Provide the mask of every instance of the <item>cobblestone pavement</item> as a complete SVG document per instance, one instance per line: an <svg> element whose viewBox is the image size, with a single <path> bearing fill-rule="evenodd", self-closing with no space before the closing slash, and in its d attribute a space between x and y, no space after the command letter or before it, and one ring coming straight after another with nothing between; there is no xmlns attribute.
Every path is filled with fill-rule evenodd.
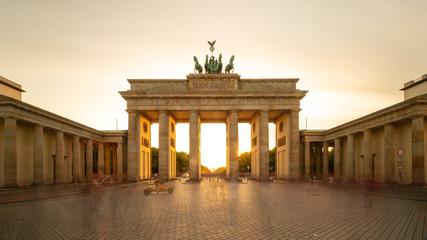
<svg viewBox="0 0 427 240"><path fill-rule="evenodd" d="M143 195L144 184L137 184L100 191L76 194L40 200L5 204L0 204L0 239L427 239L427 201L411 200L364 194L350 191L332 189L309 183L292 183L288 182L277 184L251 181L247 184L243 184L204 180L201 184L183 184L176 182L175 192L171 194L165 193Z"/></svg>

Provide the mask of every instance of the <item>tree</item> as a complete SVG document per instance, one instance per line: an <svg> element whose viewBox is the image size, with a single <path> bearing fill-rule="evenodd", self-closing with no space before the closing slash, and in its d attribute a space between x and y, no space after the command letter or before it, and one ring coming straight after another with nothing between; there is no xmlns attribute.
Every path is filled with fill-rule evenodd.
<svg viewBox="0 0 427 240"><path fill-rule="evenodd" d="M152 147L151 150L151 154L152 168L152 172L154 173L156 173L160 172L158 170L158 148Z"/></svg>
<svg viewBox="0 0 427 240"><path fill-rule="evenodd" d="M185 152L181 151L176 153L176 170L179 172L187 172L189 169L189 154Z"/></svg>
<svg viewBox="0 0 427 240"><path fill-rule="evenodd" d="M211 170L209 168L202 165L201 166L201 172L204 173L211 173Z"/></svg>
<svg viewBox="0 0 427 240"><path fill-rule="evenodd" d="M269 166L271 170L272 168L272 172L275 172L276 162L276 147L272 148L274 149L269 150Z"/></svg>
<svg viewBox="0 0 427 240"><path fill-rule="evenodd" d="M250 170L251 164L251 154L250 152L247 152L240 154L239 159L239 167L240 173L249 173L248 166Z"/></svg>
<svg viewBox="0 0 427 240"><path fill-rule="evenodd" d="M215 173L226 173L226 167L221 167L216 169L215 168Z"/></svg>

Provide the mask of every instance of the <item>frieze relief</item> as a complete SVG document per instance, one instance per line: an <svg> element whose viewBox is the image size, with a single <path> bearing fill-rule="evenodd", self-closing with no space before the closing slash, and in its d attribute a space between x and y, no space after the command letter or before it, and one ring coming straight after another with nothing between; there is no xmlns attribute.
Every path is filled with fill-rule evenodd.
<svg viewBox="0 0 427 240"><path fill-rule="evenodd" d="M130 105L147 106L218 106L237 105L241 106L256 105L289 105L298 104L299 99L295 98L277 98L271 97L267 98L247 97L242 98L149 98L135 99L129 100Z"/></svg>
<svg viewBox="0 0 427 240"><path fill-rule="evenodd" d="M189 89L192 90L216 90L214 91L221 90L238 90L238 81L241 77L237 74L191 74L186 77L189 81Z"/></svg>

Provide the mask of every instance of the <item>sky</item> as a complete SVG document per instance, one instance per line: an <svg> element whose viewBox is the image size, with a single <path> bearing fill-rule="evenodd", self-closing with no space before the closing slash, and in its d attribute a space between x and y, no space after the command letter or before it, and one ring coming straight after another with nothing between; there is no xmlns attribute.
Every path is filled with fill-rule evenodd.
<svg viewBox="0 0 427 240"><path fill-rule="evenodd" d="M300 129L328 129L402 101L404 95L400 90L405 82L415 79L427 72L427 29L425 23L426 0L379 0L373 1L347 0L213 1L144 1L78 0L68 1L46 0L0 0L0 75L21 84L24 90L23 101L99 130L115 130L118 118L118 129L127 129L126 101L117 92L129 89L127 79L160 78L185 78L194 68L193 55L200 59L210 52L207 40L215 41L216 54L222 53L225 60L235 55L234 68L241 78L300 78L296 88L310 91L301 102ZM225 165L225 125L202 124L202 163L210 168ZM250 151L250 128L248 124L239 124L239 152ZM178 124L177 129L177 151L188 151L188 124ZM274 146L274 126L270 126L270 146ZM159 136L152 136L152 146L156 145ZM158 125L153 125L153 135Z"/></svg>

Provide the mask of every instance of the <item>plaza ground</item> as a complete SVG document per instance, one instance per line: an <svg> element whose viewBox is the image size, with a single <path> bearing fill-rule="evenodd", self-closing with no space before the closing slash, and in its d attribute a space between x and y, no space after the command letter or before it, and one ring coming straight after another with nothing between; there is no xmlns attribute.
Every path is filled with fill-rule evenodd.
<svg viewBox="0 0 427 240"><path fill-rule="evenodd" d="M425 188L407 187L397 187L397 185L380 185L376 188L366 185L356 185L348 186L318 183L281 182L277 183L249 181L248 184L206 178L200 183L187 183L175 182L175 192L171 194L163 193L147 195L143 194L144 183L121 185L106 185L99 190L94 184L44 186L21 189L4 190L0 193L0 239L427 239L427 201Z"/></svg>

